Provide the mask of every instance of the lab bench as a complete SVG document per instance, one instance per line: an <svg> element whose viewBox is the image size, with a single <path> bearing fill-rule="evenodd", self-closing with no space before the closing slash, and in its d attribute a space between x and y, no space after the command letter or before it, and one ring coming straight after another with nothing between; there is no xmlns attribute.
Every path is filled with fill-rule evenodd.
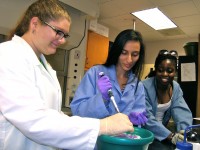
<svg viewBox="0 0 200 150"><path fill-rule="evenodd" d="M154 140L153 143L150 144L148 150L173 150L177 147L176 146L168 142L161 142L157 140Z"/></svg>
<svg viewBox="0 0 200 150"><path fill-rule="evenodd" d="M157 140L154 140L153 143L150 144L148 150L173 150L177 147L176 146L168 142L161 142ZM194 125L200 124L200 120L194 118L193 122L193 126ZM199 134L200 134L200 128L197 128L192 130L195 131Z"/></svg>
<svg viewBox="0 0 200 150"><path fill-rule="evenodd" d="M148 150L173 150L177 147L176 146L168 142L161 142L157 140L155 140L149 145ZM69 116L73 116L72 115L71 109L67 107L63 107L62 110L63 112ZM194 126L196 124L200 124L200 120L198 120L194 119L193 122ZM172 131L173 129L173 122L169 123L169 127ZM196 131L199 133L197 134L200 134L200 130Z"/></svg>

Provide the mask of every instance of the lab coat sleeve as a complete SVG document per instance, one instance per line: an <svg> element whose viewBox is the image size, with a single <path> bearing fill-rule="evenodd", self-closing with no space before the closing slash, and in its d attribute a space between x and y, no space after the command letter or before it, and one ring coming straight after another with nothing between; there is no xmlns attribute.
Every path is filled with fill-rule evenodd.
<svg viewBox="0 0 200 150"><path fill-rule="evenodd" d="M84 117L101 118L103 118L110 115L108 114L110 114L106 106L108 106L109 105L105 102L104 101L101 94L98 89L97 85L98 73L99 73L97 68L98 67L94 66L87 71L77 89L75 93L75 95L70 105L73 115L76 115Z"/></svg>
<svg viewBox="0 0 200 150"><path fill-rule="evenodd" d="M192 114L190 110L183 97L183 93L178 83L174 82L174 89L175 91L173 92L174 94L173 100L171 114L172 112L172 117L175 123L177 131L184 130L187 126L192 125L192 123L193 119Z"/></svg>
<svg viewBox="0 0 200 150"><path fill-rule="evenodd" d="M35 73L32 65L26 64L29 62L22 61L22 58L17 59L13 56L11 59L7 60L8 57L0 57L0 110L6 121L9 121L11 125L15 126L20 132L28 138L35 142L39 144L46 145L63 149L80 149L84 150L89 149L93 149L95 145L98 136L100 123L98 119L85 118L75 117L70 117L66 115L60 113L56 110L47 108L43 102L44 102L40 96L40 92L34 82Z"/></svg>
<svg viewBox="0 0 200 150"><path fill-rule="evenodd" d="M145 90L145 97L146 101L147 115L148 120L145 126L145 128L149 130L154 133L155 138L160 141L161 141L167 138L171 132L161 123L157 121L155 117L157 104L157 100L152 98L156 98L156 94L154 85L152 81L153 79L151 78L144 81L143 82Z"/></svg>

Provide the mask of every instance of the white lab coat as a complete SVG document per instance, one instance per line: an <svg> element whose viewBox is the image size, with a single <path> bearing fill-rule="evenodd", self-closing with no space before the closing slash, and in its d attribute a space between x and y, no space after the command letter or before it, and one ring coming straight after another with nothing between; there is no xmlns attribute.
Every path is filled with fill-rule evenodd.
<svg viewBox="0 0 200 150"><path fill-rule="evenodd" d="M11 41L0 44L0 150L52 150L60 148L61 149L89 150L94 148L99 131L100 122L96 119L86 118L81 118L77 116L71 117L64 115L61 111L61 90L56 76L56 72L48 65L43 55L40 56L43 61L46 68L46 70L38 59L30 46L22 38L15 35Z"/></svg>

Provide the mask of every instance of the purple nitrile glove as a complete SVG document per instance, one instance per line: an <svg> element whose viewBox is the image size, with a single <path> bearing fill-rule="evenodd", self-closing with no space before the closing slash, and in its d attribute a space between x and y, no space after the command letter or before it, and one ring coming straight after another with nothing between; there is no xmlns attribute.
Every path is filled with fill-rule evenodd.
<svg viewBox="0 0 200 150"><path fill-rule="evenodd" d="M146 116L146 112L145 111L143 112L131 112L128 116L130 120L133 124L134 125L145 125L145 124L147 121L148 120Z"/></svg>
<svg viewBox="0 0 200 150"><path fill-rule="evenodd" d="M109 99L110 101L110 97L108 93L108 90L112 89L112 86L108 76L104 75L103 76L99 76L99 78L97 82L98 87L102 95L103 99L108 101Z"/></svg>

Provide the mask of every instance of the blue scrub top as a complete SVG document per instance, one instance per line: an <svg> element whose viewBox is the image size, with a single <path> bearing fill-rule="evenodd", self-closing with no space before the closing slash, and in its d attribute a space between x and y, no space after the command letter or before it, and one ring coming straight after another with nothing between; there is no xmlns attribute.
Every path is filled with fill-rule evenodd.
<svg viewBox="0 0 200 150"><path fill-rule="evenodd" d="M100 92L97 85L98 76L99 72L104 72L110 79L112 86L112 91L115 98L115 100L121 113L127 114L127 115L134 111L137 112L141 112L145 110L145 96L143 84L140 81L139 83L138 80L133 73L129 73L129 78L126 86L123 92L121 91L116 75L116 67L113 65L109 67L106 67L102 65L96 65L98 66L94 66L87 71L82 80L75 93L73 100L70 105L73 115L76 115L84 117L101 118L103 118L114 114L117 113L111 101L104 101ZM136 91L136 87L137 85L137 89Z"/></svg>
<svg viewBox="0 0 200 150"><path fill-rule="evenodd" d="M183 97L183 93L179 85L176 81L173 81L173 86L172 84L173 90L170 108L165 112L164 117L162 123L157 121L155 117L157 112L157 104L158 106L157 99L156 90L155 77L152 77L142 81L144 85L146 98L147 114L148 121L145 126L145 128L153 132L155 136L155 138L161 141L167 138L171 132L171 131L166 128L167 125L170 119L172 118L177 131L184 130L187 126L192 125L193 117L192 119L192 114L190 110Z"/></svg>

